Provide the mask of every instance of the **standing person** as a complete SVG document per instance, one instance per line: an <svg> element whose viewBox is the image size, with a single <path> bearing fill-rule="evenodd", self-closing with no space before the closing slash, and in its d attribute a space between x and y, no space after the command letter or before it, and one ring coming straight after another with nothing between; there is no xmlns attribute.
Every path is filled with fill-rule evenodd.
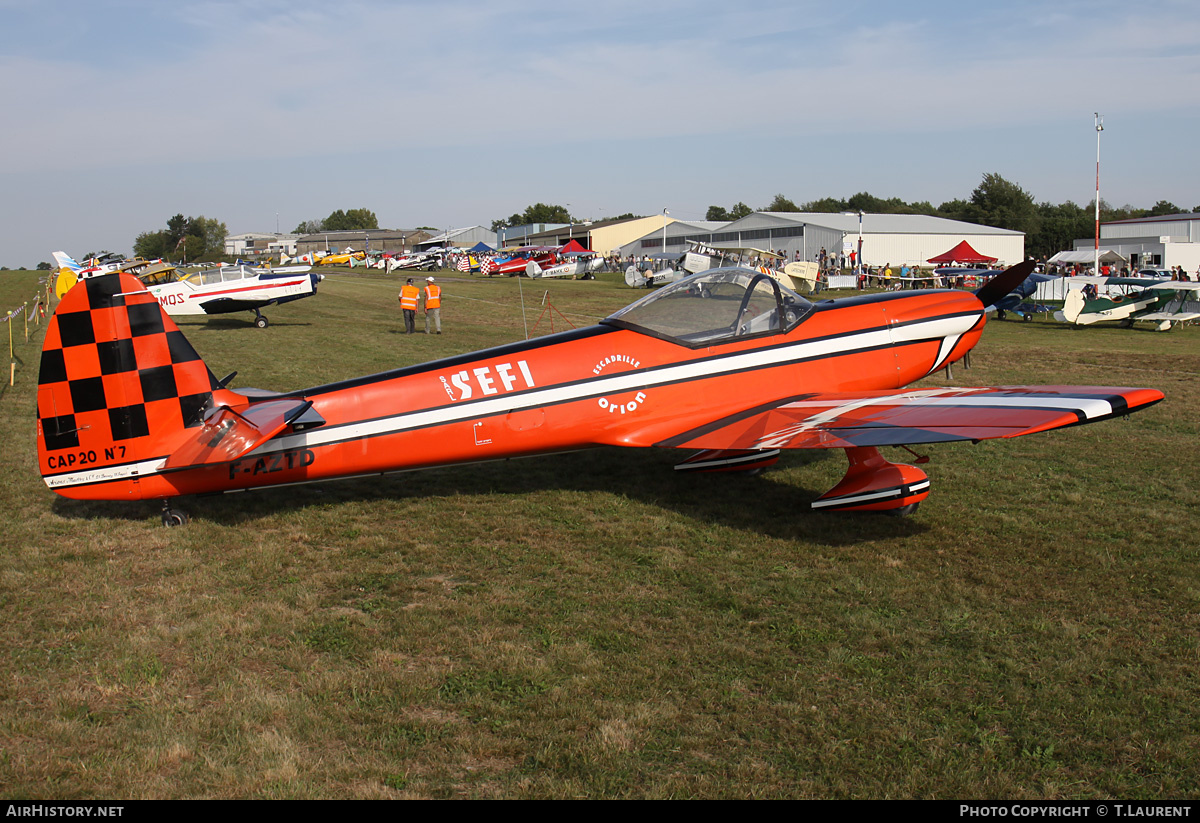
<svg viewBox="0 0 1200 823"><path fill-rule="evenodd" d="M399 295L399 299L403 313L407 334L415 334L415 318L419 299L420 291L413 283L412 278L408 278Z"/></svg>
<svg viewBox="0 0 1200 823"><path fill-rule="evenodd" d="M431 276L426 279L427 284L423 291L425 315L425 333L430 335L431 319L437 334L441 335L440 304L441 288L434 282L434 278Z"/></svg>

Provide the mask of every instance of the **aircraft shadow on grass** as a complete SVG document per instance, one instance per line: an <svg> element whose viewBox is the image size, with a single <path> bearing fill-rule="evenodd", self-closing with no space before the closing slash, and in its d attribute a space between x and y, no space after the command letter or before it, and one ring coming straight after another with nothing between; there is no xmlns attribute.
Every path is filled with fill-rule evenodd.
<svg viewBox="0 0 1200 823"><path fill-rule="evenodd" d="M848 519L844 514L808 511L809 502L820 497L820 488L794 485L791 470L827 461L841 464L837 455L823 452L790 453L778 468L755 475L677 473L672 469L680 455L664 449L631 450L608 447L583 452L398 473L378 477L325 481L285 488L269 487L236 494L198 496L180 503L196 521L206 521L229 527L252 527L275 514L300 513L313 506L386 500L394 501L397 525L407 516L402 509L407 500L445 497L447 507L461 509L463 499L539 495L559 491L621 496L646 506L671 511L695 521L779 539L796 540L826 545L851 545L862 541L918 535L928 530L919 519L896 517L877 512ZM118 520L155 522L159 510L154 502L75 501L59 497L52 505L57 516L79 519L108 518ZM551 493L542 503L548 510L556 505ZM635 511L624 516L640 517Z"/></svg>

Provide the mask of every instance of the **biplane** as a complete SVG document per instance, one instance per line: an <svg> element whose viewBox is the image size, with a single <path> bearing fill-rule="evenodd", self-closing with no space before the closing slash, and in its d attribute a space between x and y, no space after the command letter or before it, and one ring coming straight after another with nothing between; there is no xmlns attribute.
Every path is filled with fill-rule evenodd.
<svg viewBox="0 0 1200 823"><path fill-rule="evenodd" d="M1139 321L1154 322L1158 330L1169 330L1175 322L1180 324L1200 318L1199 292L1200 283L1170 280L1148 282L1143 278L1086 276L1070 278L1070 284L1083 286L1067 292L1062 309L1054 315L1057 320L1078 325L1090 325L1098 322L1121 321L1128 327ZM1101 286L1107 287L1105 294L1098 291Z"/></svg>
<svg viewBox="0 0 1200 823"><path fill-rule="evenodd" d="M1164 398L1155 389L1070 386L904 388L964 356L978 342L986 323L985 307L1028 276L1022 263L976 294L946 290L893 292L812 303L765 273L735 267L703 271L649 294L592 326L340 382L287 392L236 390L212 372L156 300L132 275L118 273L82 280L61 302L46 331L37 394L37 460L47 486L73 500L163 500L163 523L173 526L187 519L170 501L187 496L608 446L655 447L694 451L675 467L681 471L758 470L776 461L783 449L844 449L850 465L842 481L810 504L817 510L912 512L929 494L930 480L920 468L885 459L881 447L1011 437L1103 420L1143 409Z"/></svg>

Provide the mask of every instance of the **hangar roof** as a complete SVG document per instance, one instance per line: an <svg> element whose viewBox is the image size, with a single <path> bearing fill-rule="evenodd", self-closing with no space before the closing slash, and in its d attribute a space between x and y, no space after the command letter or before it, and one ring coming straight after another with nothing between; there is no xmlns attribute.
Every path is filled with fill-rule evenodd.
<svg viewBox="0 0 1200 823"><path fill-rule="evenodd" d="M911 234L939 234L1020 235L1020 232L927 215L911 214L863 214L863 233L880 234L896 233ZM756 225L749 222L757 217L764 216L787 222L811 224L849 233L857 233L859 224L859 214L830 213L762 212L753 214L731 224L731 228L741 228Z"/></svg>

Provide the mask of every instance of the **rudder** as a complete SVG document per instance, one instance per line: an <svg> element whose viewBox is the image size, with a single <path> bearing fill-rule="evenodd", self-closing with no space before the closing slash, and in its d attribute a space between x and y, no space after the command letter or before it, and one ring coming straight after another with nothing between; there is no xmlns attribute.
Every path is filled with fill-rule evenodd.
<svg viewBox="0 0 1200 823"><path fill-rule="evenodd" d="M39 468L48 486L63 496L84 499L140 498L146 495L138 487L138 476L149 473L188 436L188 430L201 426L218 384L211 371L155 299L133 275L115 273L83 279L64 296L47 328L38 380L37 433Z"/></svg>

